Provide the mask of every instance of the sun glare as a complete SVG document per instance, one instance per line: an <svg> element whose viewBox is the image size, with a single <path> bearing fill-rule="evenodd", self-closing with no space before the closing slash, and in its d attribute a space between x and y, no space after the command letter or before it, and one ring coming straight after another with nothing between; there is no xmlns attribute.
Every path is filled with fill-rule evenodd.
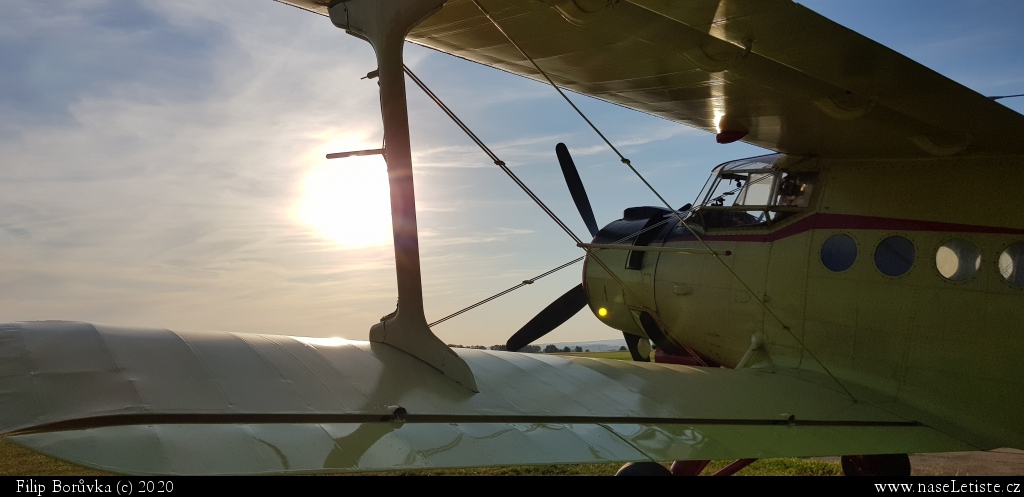
<svg viewBox="0 0 1024 497"><path fill-rule="evenodd" d="M302 184L302 197L294 212L298 220L345 248L361 248L388 244L392 240L389 190L386 165L380 156L364 156L325 161L306 175Z"/></svg>

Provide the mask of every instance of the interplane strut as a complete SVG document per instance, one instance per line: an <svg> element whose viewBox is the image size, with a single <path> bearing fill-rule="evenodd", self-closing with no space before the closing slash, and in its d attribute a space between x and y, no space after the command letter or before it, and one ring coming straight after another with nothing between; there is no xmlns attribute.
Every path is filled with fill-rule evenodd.
<svg viewBox="0 0 1024 497"><path fill-rule="evenodd" d="M351 34L367 41L373 46L378 63L381 108L383 121L390 192L398 293L398 310L370 328L370 340L394 346L430 364L458 383L473 391L477 391L475 379L467 364L430 331L424 315L408 115L403 64L403 49L406 36L411 29L442 7L446 0L351 0L331 6L329 13L333 24Z"/></svg>

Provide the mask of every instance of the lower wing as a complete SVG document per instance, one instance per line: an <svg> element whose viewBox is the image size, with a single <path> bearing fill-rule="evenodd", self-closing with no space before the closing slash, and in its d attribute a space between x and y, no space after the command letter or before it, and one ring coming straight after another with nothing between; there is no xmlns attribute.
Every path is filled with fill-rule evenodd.
<svg viewBox="0 0 1024 497"><path fill-rule="evenodd" d="M719 459L972 450L976 448L883 406L884 399L854 399L828 378L809 372L711 369L583 358L458 349L475 374L480 393L468 391L418 359L384 344L332 339L218 332L175 332L163 329L132 329L72 322L31 322L0 325L0 433L33 450L74 463L114 472L162 474L331 473L335 472L537 464Z"/></svg>

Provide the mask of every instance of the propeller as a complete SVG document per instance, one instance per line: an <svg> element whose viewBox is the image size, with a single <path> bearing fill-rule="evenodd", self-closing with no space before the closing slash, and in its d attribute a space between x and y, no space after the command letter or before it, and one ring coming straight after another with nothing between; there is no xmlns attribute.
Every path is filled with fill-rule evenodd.
<svg viewBox="0 0 1024 497"><path fill-rule="evenodd" d="M581 283L558 298L550 304L509 338L506 344L507 351L517 351L539 339L571 318L587 305L588 297Z"/></svg>
<svg viewBox="0 0 1024 497"><path fill-rule="evenodd" d="M557 158L570 193L578 210L592 237L596 236L599 230L596 221L590 202L575 165L565 143L558 143L555 149Z"/></svg>
<svg viewBox="0 0 1024 497"><path fill-rule="evenodd" d="M508 351L517 351L544 336L572 317L587 305L588 299L581 283L555 300L515 333L505 344ZM598 229L597 223L588 197L570 153L564 143L557 143L555 151L565 180L578 211L592 236L596 236Z"/></svg>
<svg viewBox="0 0 1024 497"><path fill-rule="evenodd" d="M574 287L551 303L515 333L505 344L508 351L517 351L544 336L571 318L588 304L588 298L582 283ZM577 209L592 236L596 237L599 230L589 199L573 160L565 144L557 143L555 150L563 175ZM624 335L634 360L647 361L638 352L637 344L641 337L625 333Z"/></svg>

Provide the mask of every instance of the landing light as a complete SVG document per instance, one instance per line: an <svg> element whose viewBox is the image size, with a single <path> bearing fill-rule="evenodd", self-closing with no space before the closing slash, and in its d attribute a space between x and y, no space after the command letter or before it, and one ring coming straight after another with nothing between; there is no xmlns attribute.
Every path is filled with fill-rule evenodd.
<svg viewBox="0 0 1024 497"><path fill-rule="evenodd" d="M608 313L607 309L602 307L598 309L598 314L600 317L604 317L607 316Z"/></svg>

